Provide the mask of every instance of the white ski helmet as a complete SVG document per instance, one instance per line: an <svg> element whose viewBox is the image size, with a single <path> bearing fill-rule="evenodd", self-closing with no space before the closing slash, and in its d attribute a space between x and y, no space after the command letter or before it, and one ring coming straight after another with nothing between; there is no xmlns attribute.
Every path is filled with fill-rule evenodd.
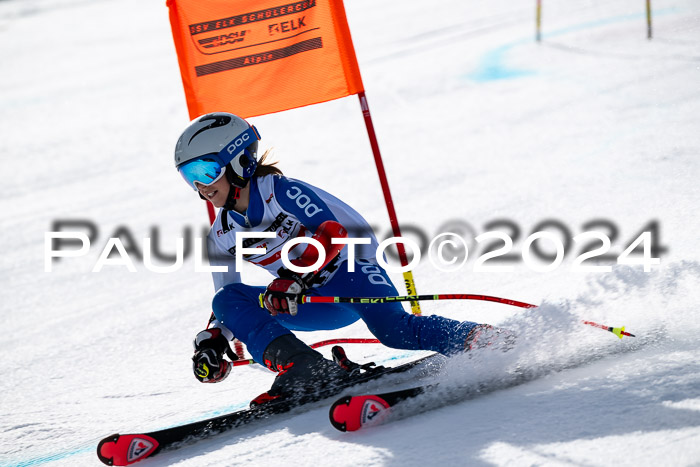
<svg viewBox="0 0 700 467"><path fill-rule="evenodd" d="M175 166L188 184L196 191L195 181L206 186L216 181L224 174L232 185L241 188L245 187L257 168L257 152L260 136L256 128L241 118L231 113L217 112L201 116L192 121L181 135L177 142L174 155Z"/></svg>

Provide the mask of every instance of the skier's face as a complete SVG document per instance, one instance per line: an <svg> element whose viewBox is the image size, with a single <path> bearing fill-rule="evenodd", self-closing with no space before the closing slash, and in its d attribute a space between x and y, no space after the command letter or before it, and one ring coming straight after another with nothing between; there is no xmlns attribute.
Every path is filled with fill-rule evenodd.
<svg viewBox="0 0 700 467"><path fill-rule="evenodd" d="M195 181L195 185L201 195L212 203L217 208L223 207L229 194L231 187L226 177L224 176L213 183L206 186Z"/></svg>

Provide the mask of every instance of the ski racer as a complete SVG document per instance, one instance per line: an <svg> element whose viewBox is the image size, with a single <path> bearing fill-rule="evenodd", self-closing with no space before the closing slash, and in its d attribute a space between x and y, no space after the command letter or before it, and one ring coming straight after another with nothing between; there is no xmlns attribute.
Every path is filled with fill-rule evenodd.
<svg viewBox="0 0 700 467"><path fill-rule="evenodd" d="M429 350L448 355L464 351L467 341L489 326L457 321L438 316L417 316L405 311L400 303L368 304L320 304L297 306L300 295L343 296L389 296L398 294L387 273L377 265L375 254L378 243L366 221L347 204L318 188L302 181L285 177L274 164L264 163L269 151L258 160L257 153L260 136L256 128L236 115L221 112L206 114L192 121L179 138L175 151L175 167L194 191L220 209L207 238L209 261L212 266L228 266L227 272L214 272L213 318L209 328L196 334L193 367L197 380L205 383L220 382L229 374L232 365L223 355L235 359L229 345L234 336L244 343L254 360L278 372L271 389L254 400L257 404L318 389L348 378L348 373L297 338L293 332L337 329L362 319L373 335L388 347L415 350ZM302 235L317 240L324 248L325 260L310 273L298 273L284 266L281 255L285 243ZM275 277L266 288L244 284L236 267L236 236L262 232L269 236L257 238L248 236L240 243L245 249L239 257L268 271ZM288 256L294 266L307 268L316 264L320 254L314 245L300 243L290 248ZM345 246L331 240L369 237L371 243ZM252 254L249 248L262 248Z"/></svg>

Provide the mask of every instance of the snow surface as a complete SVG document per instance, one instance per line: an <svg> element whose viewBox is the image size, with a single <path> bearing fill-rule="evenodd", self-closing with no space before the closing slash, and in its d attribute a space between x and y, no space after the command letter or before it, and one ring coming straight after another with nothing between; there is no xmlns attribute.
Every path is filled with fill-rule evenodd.
<svg viewBox="0 0 700 467"><path fill-rule="evenodd" d="M505 386L516 370L539 374L543 377L359 433L337 433L327 421L327 405L262 426L230 433L145 461L142 465L700 465L700 250L698 246L700 180L700 4L695 0L654 0L654 39L648 41L642 0L544 1L542 44L534 41L534 1L443 0L435 5L410 0L347 0L347 12L399 219L433 236L466 221L479 234L494 220L509 219L522 229L513 251L519 254L525 238L542 219L558 219L576 236L593 219L608 219L619 229L610 251L618 255L651 220L659 220L660 244L668 249L650 273L638 266L588 273L571 271L578 246L551 272L535 272L519 260L510 272L474 272L476 250L460 272L441 272L425 260L414 271L419 293L471 292L501 296L543 305L531 311L483 302L423 303L424 313L503 325L518 332L521 344L512 353L454 360L437 379L447 388L492 383ZM213 289L207 273L195 273L191 255L178 272L157 275L137 260L135 274L118 265L90 273L109 237L122 226L141 249L143 237L159 237L162 251L173 252L176 239L189 228L198 236L207 223L204 207L172 168L172 149L188 118L164 1L5 0L0 2L0 149L5 190L0 198L2 261L0 465L100 465L94 453L98 440L109 434L159 429L240 408L270 385L273 375L257 367L240 368L223 384L201 385L191 376L191 339L207 322ZM351 98L253 119L263 136L263 148L274 146L284 172L325 188L353 205L386 235L388 222L357 100ZM44 273L44 236L57 220L91 220L100 229L88 256L54 261L52 273ZM346 346L351 358L392 364L421 354L370 346ZM331 337L369 337L367 329L360 323L338 331L302 334L307 343ZM583 319L626 328L639 337L620 340L610 333L580 324ZM270 279L264 271L245 270L246 281L263 285Z"/></svg>

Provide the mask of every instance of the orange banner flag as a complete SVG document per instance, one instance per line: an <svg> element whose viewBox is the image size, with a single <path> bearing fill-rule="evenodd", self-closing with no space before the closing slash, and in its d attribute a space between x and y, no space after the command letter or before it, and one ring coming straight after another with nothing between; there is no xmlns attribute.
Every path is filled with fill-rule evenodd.
<svg viewBox="0 0 700 467"><path fill-rule="evenodd" d="M228 111L245 118L327 101L364 91L342 0L307 0L292 2L288 0L168 0L170 19L190 116L194 118L202 114L215 111Z"/></svg>

